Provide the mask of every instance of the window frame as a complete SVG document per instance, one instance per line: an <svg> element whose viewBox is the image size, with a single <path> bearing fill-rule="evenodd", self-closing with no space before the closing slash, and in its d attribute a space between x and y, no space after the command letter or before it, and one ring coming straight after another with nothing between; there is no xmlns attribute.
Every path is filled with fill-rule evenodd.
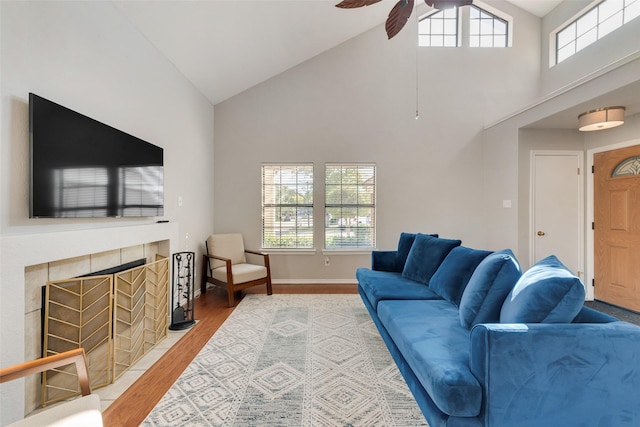
<svg viewBox="0 0 640 427"><path fill-rule="evenodd" d="M376 213L377 197L376 192L377 164L369 162L365 163L351 162L337 162L333 163L325 163L323 247L323 251L364 251L375 250L376 244ZM350 195L344 195L344 187L356 187L355 204L352 195L348 203L342 202L336 203L335 200L329 200L335 193L329 189L333 186L340 186L340 200L349 199ZM334 224L331 211L339 208L341 213L345 210L355 210L354 222L350 219L345 223L342 213ZM355 168L357 177L356 183L343 181L344 169L352 169ZM340 183L333 182L330 168L341 168ZM335 242L337 229L341 245L329 244L330 240ZM360 182L360 173L363 173L369 177ZM369 216L357 214L369 211ZM355 237L355 245L348 244ZM369 203L365 201L370 196ZM372 172L365 172L369 168Z"/></svg>
<svg viewBox="0 0 640 427"><path fill-rule="evenodd" d="M314 232L315 223L314 216L314 164L310 162L303 162L299 163L262 163L261 170L261 249L268 251L277 250L304 251L313 250L315 245ZM276 169L284 170L289 169L296 169L294 191L299 195L301 190L306 188L307 198L294 203L277 200L266 201L269 194L268 187L272 186L274 198L278 194L282 195L282 187L286 186L290 191L292 186L282 181L267 183L266 175L269 170L275 173ZM298 223L300 217L299 213L300 209L308 211L306 225ZM283 219L282 209L295 212L291 223L291 214L287 213L289 219ZM287 239L283 239L283 222L294 225L287 228ZM299 182L299 174L307 173L308 177L304 182ZM272 222L271 228L266 226L271 216ZM291 237L294 244L285 244ZM268 244L270 240L275 242L277 240L279 244ZM273 209L273 215L268 214L269 209ZM275 221L277 217L281 217L279 221ZM304 244L305 239L310 244ZM270 235L268 230L273 231ZM289 234L293 230L293 235Z"/></svg>

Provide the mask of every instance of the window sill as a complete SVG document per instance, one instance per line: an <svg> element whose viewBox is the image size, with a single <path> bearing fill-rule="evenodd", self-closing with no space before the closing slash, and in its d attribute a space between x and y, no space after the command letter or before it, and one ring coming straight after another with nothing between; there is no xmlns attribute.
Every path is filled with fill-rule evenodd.
<svg viewBox="0 0 640 427"><path fill-rule="evenodd" d="M317 251L314 249L301 249L287 248L283 249L269 248L262 248L261 251L269 254L278 255L315 255Z"/></svg>
<svg viewBox="0 0 640 427"><path fill-rule="evenodd" d="M323 249L322 251L323 255L327 256L329 255L334 256L339 255L337 256L344 255L369 255L376 249Z"/></svg>

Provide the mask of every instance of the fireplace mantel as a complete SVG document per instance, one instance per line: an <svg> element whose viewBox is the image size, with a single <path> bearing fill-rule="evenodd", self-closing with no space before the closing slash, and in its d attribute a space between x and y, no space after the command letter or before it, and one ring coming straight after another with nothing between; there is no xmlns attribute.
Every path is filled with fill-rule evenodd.
<svg viewBox="0 0 640 427"><path fill-rule="evenodd" d="M167 255L179 251L179 227L177 223L154 223L122 227L113 227L45 233L0 236L0 302L0 365L7 366L25 362L25 320L25 269L29 266L120 249L153 242L164 242L158 251ZM25 392L24 381L18 380L0 385L0 412L3 422L12 419L22 418L25 406Z"/></svg>

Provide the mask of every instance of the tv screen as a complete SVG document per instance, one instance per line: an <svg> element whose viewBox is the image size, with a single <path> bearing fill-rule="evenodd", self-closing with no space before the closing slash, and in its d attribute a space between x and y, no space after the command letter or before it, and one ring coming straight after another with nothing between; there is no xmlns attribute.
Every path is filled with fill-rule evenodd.
<svg viewBox="0 0 640 427"><path fill-rule="evenodd" d="M69 109L34 94L29 93L30 133L30 218L127 217L163 216L163 149L159 147Z"/></svg>

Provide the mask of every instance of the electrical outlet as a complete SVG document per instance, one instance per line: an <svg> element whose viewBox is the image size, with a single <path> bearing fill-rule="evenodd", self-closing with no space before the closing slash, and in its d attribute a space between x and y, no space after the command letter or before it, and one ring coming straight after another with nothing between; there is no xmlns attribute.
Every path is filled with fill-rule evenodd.
<svg viewBox="0 0 640 427"><path fill-rule="evenodd" d="M330 266L330 261L329 257L325 257L324 261L324 265L326 266Z"/></svg>

